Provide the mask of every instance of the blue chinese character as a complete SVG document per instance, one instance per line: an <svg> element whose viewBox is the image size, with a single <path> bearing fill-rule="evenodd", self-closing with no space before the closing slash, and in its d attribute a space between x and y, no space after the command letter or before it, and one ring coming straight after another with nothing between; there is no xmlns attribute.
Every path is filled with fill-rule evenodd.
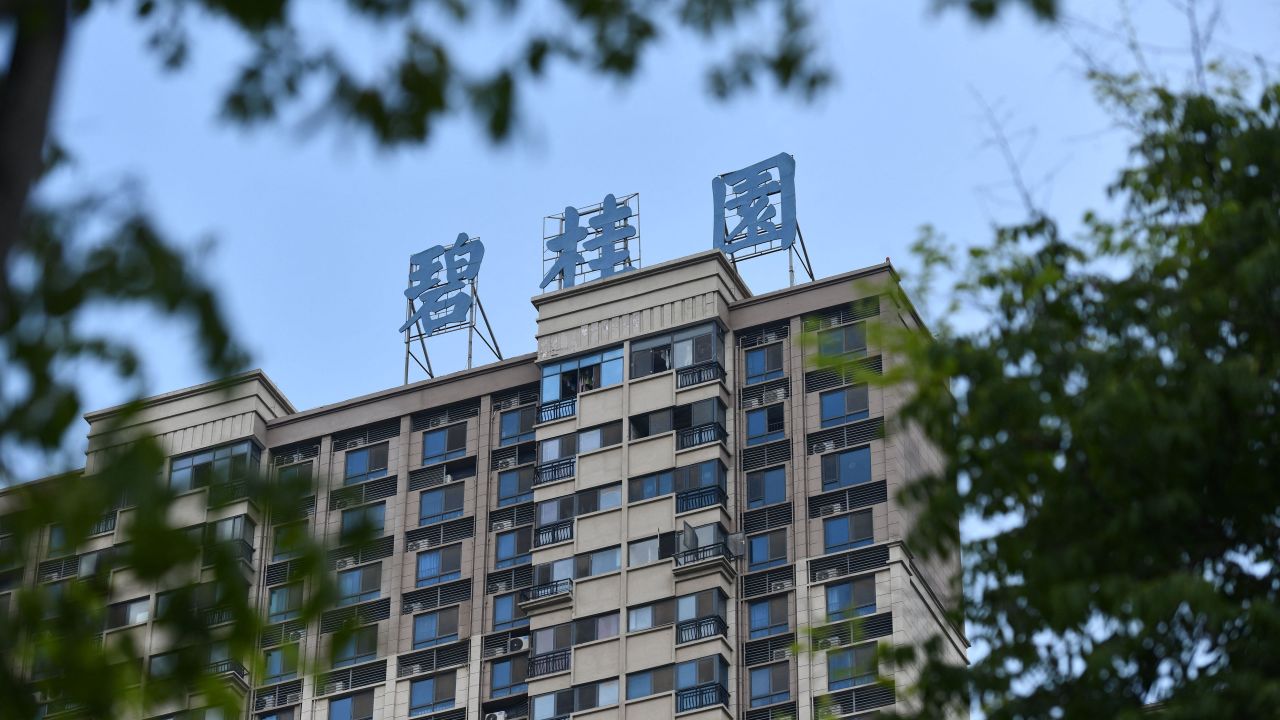
<svg viewBox="0 0 1280 720"><path fill-rule="evenodd" d="M788 249L793 245L796 234L794 176L794 157L784 153L737 171L713 178L713 196L715 207L713 246L731 255L737 250L778 242L782 243L775 249ZM777 220L778 210L770 201L771 195L780 195L781 218ZM728 231L730 211L736 216L736 224ZM779 179L773 179L770 169L778 170Z"/></svg>
<svg viewBox="0 0 1280 720"><path fill-rule="evenodd" d="M546 249L556 253L556 259L539 286L544 289L559 276L562 288L575 286L577 266L583 263L583 250L596 252L597 256L585 261L590 271L599 271L601 279L632 268L626 241L635 236L637 230L627 222L634 214L629 205L617 203L614 195L609 194L605 198L600 212L591 218L588 223L596 232L588 239L588 229L581 226L579 213L574 207L566 207L564 214L564 232L546 241Z"/></svg>
<svg viewBox="0 0 1280 720"><path fill-rule="evenodd" d="M476 279L485 250L480 240L470 240L466 233L460 233L455 243L449 247L437 246L411 256L410 286L403 293L411 301L417 298L419 305L401 327L399 332L404 332L418 322L423 322L423 333L429 335L436 330L466 320L472 304L471 296L462 291L467 282ZM437 276L443 271L443 279Z"/></svg>
<svg viewBox="0 0 1280 720"><path fill-rule="evenodd" d="M566 207L564 213L564 232L546 241L546 248L551 251L557 253L556 259L541 283L540 288L546 288L557 276L561 276L561 287L565 288L574 286L577 266L582 260L582 254L578 246L586 237L588 230L580 225L578 211L572 207Z"/></svg>

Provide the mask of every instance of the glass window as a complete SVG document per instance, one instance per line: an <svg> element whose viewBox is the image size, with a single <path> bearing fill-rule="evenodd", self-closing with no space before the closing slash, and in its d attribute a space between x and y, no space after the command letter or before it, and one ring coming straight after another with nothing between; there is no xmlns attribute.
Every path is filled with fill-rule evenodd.
<svg viewBox="0 0 1280 720"><path fill-rule="evenodd" d="M584 453L621 443L622 437L620 421L580 431L578 435L577 446L577 453Z"/></svg>
<svg viewBox="0 0 1280 720"><path fill-rule="evenodd" d="M427 431L423 433L423 465L431 465L466 456L466 442L467 424L463 422L446 427Z"/></svg>
<svg viewBox="0 0 1280 720"><path fill-rule="evenodd" d="M171 676L176 668L179 657L177 652L170 652L151 656L148 667L148 674L152 677L158 678Z"/></svg>
<svg viewBox="0 0 1280 720"><path fill-rule="evenodd" d="M632 440L670 432L674 429L673 420L673 413L671 408L667 408L630 417L630 431Z"/></svg>
<svg viewBox="0 0 1280 720"><path fill-rule="evenodd" d="M675 666L675 680L676 690L685 689L707 683L716 682L724 686L728 681L728 668L727 661L719 655L713 655L680 663Z"/></svg>
<svg viewBox="0 0 1280 720"><path fill-rule="evenodd" d="M753 602L748 605L749 625L749 633L751 638L758 638L786 632L789 628L788 597L783 595Z"/></svg>
<svg viewBox="0 0 1280 720"><path fill-rule="evenodd" d="M578 451L577 443L578 437L575 433L544 440L539 443L539 463L547 463L574 456Z"/></svg>
<svg viewBox="0 0 1280 720"><path fill-rule="evenodd" d="M748 350L745 354L745 384L750 385L783 377L782 363L783 349L782 343L775 343L764 347Z"/></svg>
<svg viewBox="0 0 1280 720"><path fill-rule="evenodd" d="M338 605L348 605L375 599L380 596L381 576L381 563L379 562L338 573Z"/></svg>
<svg viewBox="0 0 1280 720"><path fill-rule="evenodd" d="M255 716L256 720L295 720L295 715L294 708L288 708L282 710L261 714Z"/></svg>
<svg viewBox="0 0 1280 720"><path fill-rule="evenodd" d="M530 548L531 550L532 529L527 526L497 534L495 538L495 568L505 568L531 562Z"/></svg>
<svg viewBox="0 0 1280 720"><path fill-rule="evenodd" d="M356 538L363 538L367 539L380 536L383 532L385 520L385 503L375 503L342 511L340 536L343 542Z"/></svg>
<svg viewBox="0 0 1280 720"><path fill-rule="evenodd" d="M844 487L856 485L871 481L871 453L869 445L862 447L822 456L822 478L824 491Z"/></svg>
<svg viewBox="0 0 1280 720"><path fill-rule="evenodd" d="M298 644L294 643L264 651L265 680L267 684L287 681L297 677L299 650Z"/></svg>
<svg viewBox="0 0 1280 720"><path fill-rule="evenodd" d="M590 575L597 575L621 569L620 568L620 548L616 547L594 552L590 554Z"/></svg>
<svg viewBox="0 0 1280 720"><path fill-rule="evenodd" d="M529 621L525 613L521 610L517 599L518 593L512 593L504 595L495 596L493 608L493 627L495 631L529 625Z"/></svg>
<svg viewBox="0 0 1280 720"><path fill-rule="evenodd" d="M633 341L631 345L631 379L636 379L653 374L665 372L672 369L672 352L670 335L641 341Z"/></svg>
<svg viewBox="0 0 1280 720"><path fill-rule="evenodd" d="M756 508L785 501L787 492L785 467L776 467L757 472L749 473L747 477L747 490L748 508Z"/></svg>
<svg viewBox="0 0 1280 720"><path fill-rule="evenodd" d="M673 670L672 665L644 670L629 674L626 679L627 684L626 691L628 700L671 691L673 686Z"/></svg>
<svg viewBox="0 0 1280 720"><path fill-rule="evenodd" d="M384 442L379 444L349 451L345 453L344 478L344 485L351 485L386 476L388 463L388 450L389 444Z"/></svg>
<svg viewBox="0 0 1280 720"><path fill-rule="evenodd" d="M538 411L535 406L531 405L504 412L500 416L500 446L506 446L531 441L535 438L534 428Z"/></svg>
<svg viewBox="0 0 1280 720"><path fill-rule="evenodd" d="M830 553L859 547L871 544L873 540L871 511L867 510L842 516L825 519L823 524L825 552Z"/></svg>
<svg viewBox="0 0 1280 720"><path fill-rule="evenodd" d="M533 499L532 485L535 474L534 467L524 467L500 472L498 478L498 506L500 507L527 502Z"/></svg>
<svg viewBox="0 0 1280 720"><path fill-rule="evenodd" d="M527 656L519 655L493 662L490 667L490 697L495 698L527 692L526 678L527 674Z"/></svg>
<svg viewBox="0 0 1280 720"><path fill-rule="evenodd" d="M272 551L272 561L276 562L291 559L299 556L302 544L306 536L307 528L306 521L276 526L273 530Z"/></svg>
<svg viewBox="0 0 1280 720"><path fill-rule="evenodd" d="M869 413L868 406L868 385L861 384L822 393L820 396L821 420L821 427L831 427L867 418Z"/></svg>
<svg viewBox="0 0 1280 720"><path fill-rule="evenodd" d="M410 717L424 715L452 708L454 704L454 698L456 690L456 677L454 672L444 674L413 681L410 686Z"/></svg>
<svg viewBox="0 0 1280 720"><path fill-rule="evenodd" d="M59 524L54 524L49 526L48 530L49 540L47 557L56 557L66 554L71 550L68 546L67 536L65 527Z"/></svg>
<svg viewBox="0 0 1280 720"><path fill-rule="evenodd" d="M665 471L632 479L628 483L628 496L630 502L671 494L673 490L673 471Z"/></svg>
<svg viewBox="0 0 1280 720"><path fill-rule="evenodd" d="M722 342L719 327L715 325L707 325L676 333L673 337L673 345L674 367L682 368L718 360L722 352Z"/></svg>
<svg viewBox="0 0 1280 720"><path fill-rule="evenodd" d="M335 639L333 667L338 668L354 665L373 660L377 657L378 626L371 625L355 629L340 640Z"/></svg>
<svg viewBox="0 0 1280 720"><path fill-rule="evenodd" d="M616 508L621 505L621 483L615 483L580 491L575 495L576 515L582 515Z"/></svg>
<svg viewBox="0 0 1280 720"><path fill-rule="evenodd" d="M623 378L623 352L621 346L602 352L570 359L542 366L541 404L546 404L574 397L580 393L620 384Z"/></svg>
<svg viewBox="0 0 1280 720"><path fill-rule="evenodd" d="M784 405L780 403L768 407L751 410L746 413L747 436L746 445L755 445L783 439L785 436Z"/></svg>
<svg viewBox="0 0 1280 720"><path fill-rule="evenodd" d="M787 560L787 552L786 529L781 529L770 532L749 537L748 551L749 555L749 569L753 571L777 566L785 564Z"/></svg>
<svg viewBox="0 0 1280 720"><path fill-rule="evenodd" d="M875 583L873 574L847 581L826 585L826 606L828 622L876 613Z"/></svg>
<svg viewBox="0 0 1280 720"><path fill-rule="evenodd" d="M301 584L293 584L270 589L268 602L269 622L278 622L299 617L303 599Z"/></svg>
<svg viewBox="0 0 1280 720"><path fill-rule="evenodd" d="M832 356L850 353L866 354L865 322L832 329L818 333L819 352L825 356Z"/></svg>
<svg viewBox="0 0 1280 720"><path fill-rule="evenodd" d="M373 691L365 691L348 697L334 699L329 701L329 709L328 720L373 720Z"/></svg>
<svg viewBox="0 0 1280 720"><path fill-rule="evenodd" d="M659 541L657 537L631 542L628 546L628 567L635 567L649 564L655 562L659 559Z"/></svg>
<svg viewBox="0 0 1280 720"><path fill-rule="evenodd" d="M180 493L218 483L245 479L250 471L256 470L259 465L260 450L251 442L247 441L212 449L175 458L171 461L169 483L171 490Z"/></svg>
<svg viewBox="0 0 1280 720"><path fill-rule="evenodd" d="M111 629L145 623L149 621L151 616L150 611L151 604L150 597L145 597L110 605L107 609L107 629Z"/></svg>
<svg viewBox="0 0 1280 720"><path fill-rule="evenodd" d="M752 668L749 675L750 689L750 707L756 707L765 706L789 700L789 665L785 662L760 667Z"/></svg>
<svg viewBox="0 0 1280 720"><path fill-rule="evenodd" d="M858 686L874 682L877 676L877 649L875 643L871 643L827 653L828 670L828 689L833 690Z"/></svg>
<svg viewBox="0 0 1280 720"><path fill-rule="evenodd" d="M414 616L413 625L413 649L425 648L456 641L458 637L458 607L453 607Z"/></svg>
<svg viewBox="0 0 1280 720"><path fill-rule="evenodd" d="M459 517L463 514L464 483L453 483L446 486L424 491L420 494L419 511L419 526L428 525Z"/></svg>
<svg viewBox="0 0 1280 720"><path fill-rule="evenodd" d="M460 569L461 545L453 545L448 547L420 552L417 557L416 582L416 587L426 587L461 578Z"/></svg>

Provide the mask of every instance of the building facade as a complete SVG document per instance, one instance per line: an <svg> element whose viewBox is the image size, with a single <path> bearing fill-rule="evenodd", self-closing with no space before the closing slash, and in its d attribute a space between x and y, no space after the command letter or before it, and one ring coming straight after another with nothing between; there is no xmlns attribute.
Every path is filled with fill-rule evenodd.
<svg viewBox="0 0 1280 720"><path fill-rule="evenodd" d="M843 354L875 373L893 366L896 359L867 340L876 323L924 332L917 316L886 293L898 280L887 263L755 297L722 253L711 251L535 297L538 352L299 413L260 371L238 376L229 391L206 385L150 398L134 430L158 437L169 455L167 478L181 493L170 518L178 526L210 526L244 544L255 596L272 622L260 642L267 670L258 677L236 666L250 718L282 720L431 717L440 720L648 720L678 716L692 720L814 718L820 706L841 717L863 718L897 702L914 669L876 661L876 644L906 645L940 634L962 664L967 641L944 617L959 562L924 562L906 548L912 513L894 500L897 488L941 462L920 434L892 423L906 391L854 384L842 373L813 367L815 353ZM214 502L201 479L217 463L237 463L316 478L318 487L299 520L278 523L248 502ZM341 604L307 627L291 619L307 589L292 579L286 536L295 531L327 540ZM165 648L149 634L149 619L164 590L122 580L112 584L113 632L131 632L161 661ZM114 415L108 410L87 415L91 426L85 472L91 473L120 434L102 432ZM119 543L131 508L121 507L73 558ZM22 582L57 581L68 564L62 554L23 576ZM376 529L376 542L344 547L343 532L362 522ZM360 627L329 662L334 628L354 618ZM314 676L298 677L290 658L294 651L325 664Z"/></svg>

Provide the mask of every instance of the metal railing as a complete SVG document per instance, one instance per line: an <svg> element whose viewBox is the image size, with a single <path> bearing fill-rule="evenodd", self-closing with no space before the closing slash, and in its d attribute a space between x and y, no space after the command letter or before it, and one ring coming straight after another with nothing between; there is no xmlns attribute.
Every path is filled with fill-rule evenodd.
<svg viewBox="0 0 1280 720"><path fill-rule="evenodd" d="M675 555L675 563L677 567L685 566L721 557L727 560L732 560L733 556L726 543L721 542L681 552Z"/></svg>
<svg viewBox="0 0 1280 720"><path fill-rule="evenodd" d="M570 594L572 592L573 582L571 579L563 579L544 584L531 586L520 591L520 600L523 602L534 601L554 597L560 595Z"/></svg>
<svg viewBox="0 0 1280 720"><path fill-rule="evenodd" d="M232 609L225 607L207 609L203 611L203 618L206 626L211 627L231 622L233 619Z"/></svg>
<svg viewBox="0 0 1280 720"><path fill-rule="evenodd" d="M224 659L209 664L206 668L208 675L215 675L232 674L243 680L247 678L247 670L240 662L230 659Z"/></svg>
<svg viewBox="0 0 1280 720"><path fill-rule="evenodd" d="M535 528L534 546L538 547L567 541L573 539L574 533L574 519L568 519Z"/></svg>
<svg viewBox="0 0 1280 720"><path fill-rule="evenodd" d="M677 434L677 449L681 450L709 443L722 441L728 436L725 430L718 422L714 422L680 430Z"/></svg>
<svg viewBox="0 0 1280 720"><path fill-rule="evenodd" d="M681 513L718 505L727 506L727 495L724 489L715 485L679 492L676 497L676 512Z"/></svg>
<svg viewBox="0 0 1280 720"><path fill-rule="evenodd" d="M678 369L676 373L677 388L683 388L707 382L722 380L725 375L724 369L718 361L714 360Z"/></svg>
<svg viewBox="0 0 1280 720"><path fill-rule="evenodd" d="M567 648L548 653L529 657L527 677L531 678L570 670L572 653L571 649Z"/></svg>
<svg viewBox="0 0 1280 720"><path fill-rule="evenodd" d="M571 417L576 414L576 397L572 397L540 405L538 409L538 424Z"/></svg>
<svg viewBox="0 0 1280 720"><path fill-rule="evenodd" d="M728 705L728 690L716 681L676 691L676 713L683 712L718 705Z"/></svg>
<svg viewBox="0 0 1280 720"><path fill-rule="evenodd" d="M568 457L537 466L532 484L536 486L572 477L575 473L576 457Z"/></svg>
<svg viewBox="0 0 1280 720"><path fill-rule="evenodd" d="M727 632L727 623L720 615L711 615L677 623L676 627L677 645L716 636L724 636Z"/></svg>
<svg viewBox="0 0 1280 720"><path fill-rule="evenodd" d="M117 512L113 510L99 518L91 527L88 532L89 537L109 533L115 530L117 522Z"/></svg>
<svg viewBox="0 0 1280 720"><path fill-rule="evenodd" d="M211 483L208 488L207 504L210 508L228 504L249 497L249 483L244 480Z"/></svg>

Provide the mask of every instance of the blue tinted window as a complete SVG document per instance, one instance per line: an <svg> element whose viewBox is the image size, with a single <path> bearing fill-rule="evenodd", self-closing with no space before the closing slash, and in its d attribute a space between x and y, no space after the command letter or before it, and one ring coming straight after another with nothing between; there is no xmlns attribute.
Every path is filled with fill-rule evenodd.
<svg viewBox="0 0 1280 720"><path fill-rule="evenodd" d="M532 488L532 482L534 474L532 468L523 468L514 470L505 471L499 474L498 483L498 506L506 506L531 501L533 497Z"/></svg>
<svg viewBox="0 0 1280 720"><path fill-rule="evenodd" d="M784 467L780 467L749 474L747 480L748 508L755 508L776 503L783 502L786 498L786 476Z"/></svg>
<svg viewBox="0 0 1280 720"><path fill-rule="evenodd" d="M746 445L754 445L779 440L785 438L784 409L782 404L771 405L771 406L750 411L746 414L747 428L747 434Z"/></svg>
<svg viewBox="0 0 1280 720"><path fill-rule="evenodd" d="M820 395L821 421L821 427L831 427L867 418L869 414L868 405L868 392L866 384L853 386L823 393Z"/></svg>
<svg viewBox="0 0 1280 720"><path fill-rule="evenodd" d="M867 545L873 542L871 522L871 513L867 511L826 519L823 526L825 551L829 553L850 549Z"/></svg>
<svg viewBox="0 0 1280 720"><path fill-rule="evenodd" d="M871 481L871 452L870 447L862 447L842 452L829 454L822 457L822 471L823 489L827 490L855 485Z"/></svg>
<svg viewBox="0 0 1280 720"><path fill-rule="evenodd" d="M519 608L516 593L494 597L494 631L498 630L529 625L529 620Z"/></svg>

